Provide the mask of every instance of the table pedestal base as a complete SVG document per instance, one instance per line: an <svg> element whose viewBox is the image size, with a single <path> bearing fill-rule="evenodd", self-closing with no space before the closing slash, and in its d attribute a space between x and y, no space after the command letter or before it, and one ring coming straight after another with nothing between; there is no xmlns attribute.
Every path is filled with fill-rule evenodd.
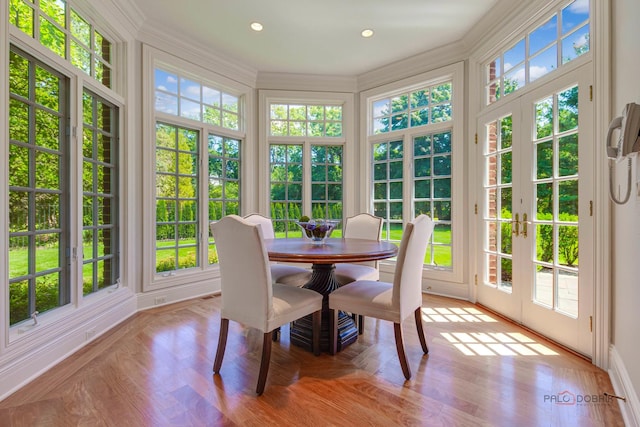
<svg viewBox="0 0 640 427"><path fill-rule="evenodd" d="M329 351L329 319L328 294L339 287L339 285L335 278L334 271L336 267L332 264L314 264L312 268L313 272L310 281L304 287L323 294L322 323L320 341L320 346L322 351ZM291 326L290 341L292 344L312 351L312 316L308 315L293 322ZM339 312L338 319L338 326L337 349L339 352L348 345L356 341L358 333L354 320L350 316L343 312Z"/></svg>

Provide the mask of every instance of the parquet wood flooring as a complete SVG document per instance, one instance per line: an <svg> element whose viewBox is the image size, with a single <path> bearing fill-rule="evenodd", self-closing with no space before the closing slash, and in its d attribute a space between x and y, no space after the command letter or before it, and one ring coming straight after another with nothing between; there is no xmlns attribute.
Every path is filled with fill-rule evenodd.
<svg viewBox="0 0 640 427"><path fill-rule="evenodd" d="M257 397L255 391L261 352L262 334L231 321L226 352L220 375L211 374L218 334L220 297L205 297L140 312L99 338L0 403L0 425L11 426L362 426L624 426L617 401L605 398L604 392L614 393L607 374L589 362L471 303L425 294L422 310L430 353L423 356L412 317L403 324L406 350L413 377L405 382L397 357L392 323L367 318L364 332L356 342L334 356L324 353L318 356L289 344L288 327L283 328L281 340L273 345L270 370L264 395Z"/></svg>

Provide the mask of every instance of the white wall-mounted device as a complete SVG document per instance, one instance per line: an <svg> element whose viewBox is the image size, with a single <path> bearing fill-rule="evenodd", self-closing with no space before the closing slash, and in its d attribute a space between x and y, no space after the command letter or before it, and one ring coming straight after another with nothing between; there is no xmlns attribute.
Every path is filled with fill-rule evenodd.
<svg viewBox="0 0 640 427"><path fill-rule="evenodd" d="M629 103L624 108L622 116L614 118L611 122L607 133L606 144L606 154L609 161L609 176L610 182L609 191L611 199L618 204L625 204L629 199L631 191L631 171L632 167L630 155L631 153L640 151L640 105L633 103ZM626 195L624 199L620 200L614 195L613 168L613 160L619 162L625 159L626 157L628 161L628 178ZM612 144L612 138L616 130L620 130L616 141Z"/></svg>

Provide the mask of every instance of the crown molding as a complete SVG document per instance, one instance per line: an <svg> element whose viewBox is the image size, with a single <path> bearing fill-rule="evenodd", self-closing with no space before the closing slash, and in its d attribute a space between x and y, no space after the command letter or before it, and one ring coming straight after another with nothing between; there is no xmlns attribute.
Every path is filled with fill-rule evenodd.
<svg viewBox="0 0 640 427"><path fill-rule="evenodd" d="M120 0L103 0L99 2L90 0L83 0L79 5L84 12L88 13L91 18L112 29L118 34L127 34L130 38L134 38L146 18L142 11L133 2Z"/></svg>
<svg viewBox="0 0 640 427"><path fill-rule="evenodd" d="M216 52L212 52L210 48L202 44L191 41L184 41L182 35L174 33L166 29L157 29L144 25L139 32L137 37L140 42L145 43L153 47L226 77L237 82L253 88L255 87L258 74L257 70L244 64L225 57Z"/></svg>
<svg viewBox="0 0 640 427"><path fill-rule="evenodd" d="M256 88L264 90L296 90L329 92L344 92L353 93L357 91L357 78L354 76L340 76L282 73L260 72L258 76Z"/></svg>
<svg viewBox="0 0 640 427"><path fill-rule="evenodd" d="M522 34L526 27L531 25L532 21L537 20L539 16L546 16L549 10L557 7L561 0L534 0L524 3L511 0L500 0L462 39L468 58L477 60L482 62L485 58L503 45L505 41Z"/></svg>
<svg viewBox="0 0 640 427"><path fill-rule="evenodd" d="M431 70L435 69L465 60L468 56L464 45L460 40L453 43L420 53L411 57L391 63L371 71L361 74L357 77L358 85L358 91L365 91L385 84L394 82Z"/></svg>

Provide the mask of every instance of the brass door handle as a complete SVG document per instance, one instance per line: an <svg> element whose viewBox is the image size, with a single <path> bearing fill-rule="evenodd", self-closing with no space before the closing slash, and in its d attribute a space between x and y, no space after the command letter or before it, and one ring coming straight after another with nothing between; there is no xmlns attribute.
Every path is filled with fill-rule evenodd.
<svg viewBox="0 0 640 427"><path fill-rule="evenodd" d="M515 221L511 220L514 225L514 227L512 229L512 234L515 234L516 237L519 236L520 232L520 226L519 215L517 212L515 215Z"/></svg>
<svg viewBox="0 0 640 427"><path fill-rule="evenodd" d="M527 213L524 213L523 216L523 222L522 220L523 229L522 233L525 238L527 237L527 225L530 224L531 224L531 222L527 220Z"/></svg>

